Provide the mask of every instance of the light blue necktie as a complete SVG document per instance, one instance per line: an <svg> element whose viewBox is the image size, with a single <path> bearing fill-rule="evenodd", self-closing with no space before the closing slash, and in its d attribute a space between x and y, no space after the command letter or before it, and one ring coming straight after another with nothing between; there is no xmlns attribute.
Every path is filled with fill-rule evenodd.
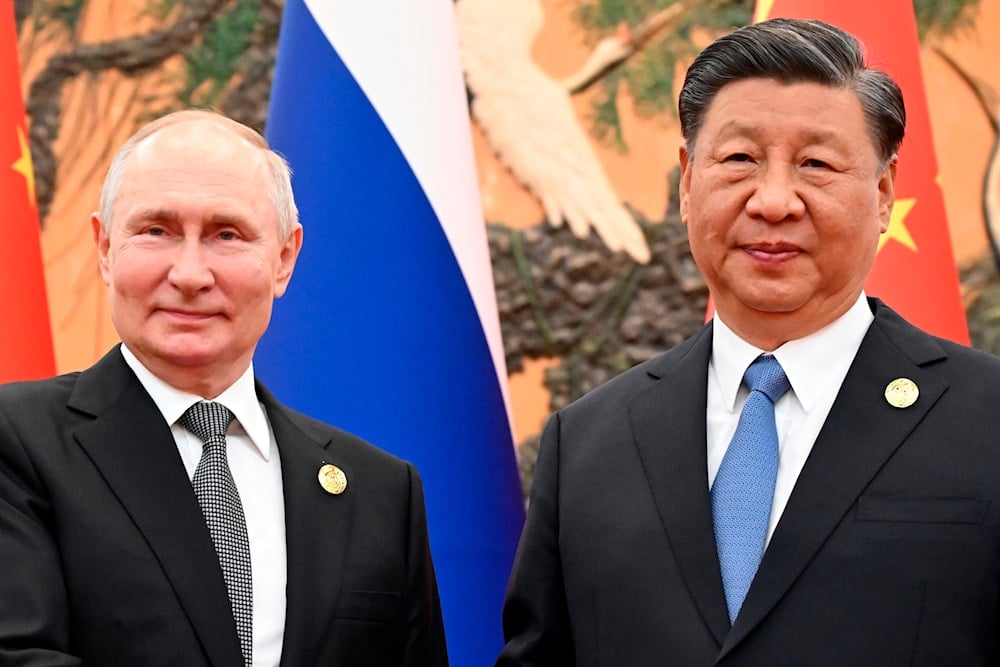
<svg viewBox="0 0 1000 667"><path fill-rule="evenodd" d="M778 361L773 356L760 356L748 367L743 380L750 390L735 432L722 462L711 491L714 528L724 589L731 623L735 621L763 556L778 467L779 453L778 439L773 404L791 387Z"/></svg>

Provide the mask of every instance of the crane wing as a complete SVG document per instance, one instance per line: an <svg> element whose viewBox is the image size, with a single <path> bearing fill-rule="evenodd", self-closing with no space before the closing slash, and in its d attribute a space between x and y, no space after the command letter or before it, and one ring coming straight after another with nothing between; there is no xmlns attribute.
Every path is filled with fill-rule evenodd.
<svg viewBox="0 0 1000 667"><path fill-rule="evenodd" d="M580 125L567 90L535 64L530 55L531 43L542 22L541 6L534 0L460 0L455 8L466 82L474 96L471 108L472 114L495 153L516 178L539 199L551 224L561 226L565 220L576 237L584 238L593 228L610 250L624 251L641 263L649 262L650 252L642 230L616 194L592 145Z"/></svg>

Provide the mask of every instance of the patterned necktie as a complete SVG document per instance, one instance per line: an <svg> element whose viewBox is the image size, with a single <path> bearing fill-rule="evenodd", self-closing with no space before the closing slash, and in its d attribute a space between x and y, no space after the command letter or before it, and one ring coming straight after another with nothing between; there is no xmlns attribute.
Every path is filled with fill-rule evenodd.
<svg viewBox="0 0 1000 667"><path fill-rule="evenodd" d="M200 402L191 406L178 421L204 442L204 447L192 481L193 487L206 521L221 565L235 620L245 664L249 666L252 662L252 579L249 543L242 503L228 464L225 433L235 416L225 406L212 402Z"/></svg>
<svg viewBox="0 0 1000 667"><path fill-rule="evenodd" d="M777 359L771 356L760 356L749 366L744 376L744 382L751 390L743 408L736 430L725 454L711 491L714 528L724 589L731 623L735 621L764 553L777 472L779 451L773 404L791 387Z"/></svg>

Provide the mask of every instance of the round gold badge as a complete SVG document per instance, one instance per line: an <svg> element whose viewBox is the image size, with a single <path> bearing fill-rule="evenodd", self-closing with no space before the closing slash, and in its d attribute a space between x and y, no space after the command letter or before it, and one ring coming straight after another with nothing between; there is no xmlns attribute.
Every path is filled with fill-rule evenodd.
<svg viewBox="0 0 1000 667"><path fill-rule="evenodd" d="M340 495L346 490L347 484L347 479L345 473L335 465L327 464L321 467L319 471L318 478L320 484L325 491L334 495Z"/></svg>
<svg viewBox="0 0 1000 667"><path fill-rule="evenodd" d="M885 398L890 405L897 408L905 408L914 404L919 396L919 391L917 385L911 380L907 378L897 378L888 384L885 391Z"/></svg>

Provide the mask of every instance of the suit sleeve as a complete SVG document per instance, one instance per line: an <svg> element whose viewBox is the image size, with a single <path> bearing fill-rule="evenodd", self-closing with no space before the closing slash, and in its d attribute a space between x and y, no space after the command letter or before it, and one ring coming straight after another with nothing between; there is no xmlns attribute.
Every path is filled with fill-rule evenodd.
<svg viewBox="0 0 1000 667"><path fill-rule="evenodd" d="M549 419L544 431L533 477L528 512L506 596L503 613L504 648L497 662L497 667L525 667L558 665L570 667L576 663L569 623L559 544L559 490L560 416L558 412Z"/></svg>
<svg viewBox="0 0 1000 667"><path fill-rule="evenodd" d="M37 474L21 437L4 413L4 406L0 404L0 573L0 665L42 665L59 666L80 665L82 661L67 654L69 639L68 607L60 556L53 535L51 507L43 484Z"/></svg>
<svg viewBox="0 0 1000 667"><path fill-rule="evenodd" d="M404 667L448 667L448 661L441 607L430 550L422 482L415 468L408 464L410 490L408 578L408 589L406 633L404 651L405 660Z"/></svg>

